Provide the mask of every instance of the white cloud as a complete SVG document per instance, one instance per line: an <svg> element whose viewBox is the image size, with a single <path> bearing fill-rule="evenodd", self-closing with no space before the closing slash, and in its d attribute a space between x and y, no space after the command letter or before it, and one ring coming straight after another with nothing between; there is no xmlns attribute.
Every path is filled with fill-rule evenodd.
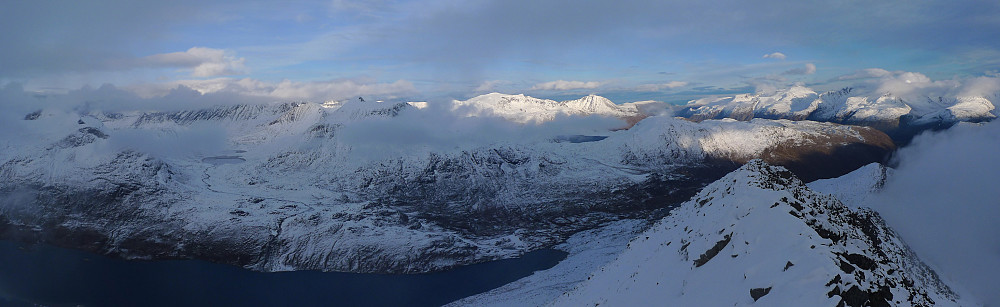
<svg viewBox="0 0 1000 307"><path fill-rule="evenodd" d="M158 54L145 57L138 60L137 66L156 67L176 67L192 69L192 76L199 77L209 77L229 75L237 75L245 73L245 59L235 57L225 50L201 47L194 47L182 52L178 52Z"/></svg>
<svg viewBox="0 0 1000 307"><path fill-rule="evenodd" d="M869 68L860 70L852 74L844 75L837 78L837 80L850 80L872 78L879 78L886 77L892 75L892 73L884 69L876 68Z"/></svg>
<svg viewBox="0 0 1000 307"><path fill-rule="evenodd" d="M968 97L981 96L989 97L991 95L995 95L1000 94L1000 76L993 76L989 77L979 77L964 81L963 86L959 93L960 97L964 96Z"/></svg>
<svg viewBox="0 0 1000 307"><path fill-rule="evenodd" d="M483 82L473 91L478 92L484 92L495 91L497 86L500 85L507 84L511 83L509 81L501 80L488 80Z"/></svg>
<svg viewBox="0 0 1000 307"><path fill-rule="evenodd" d="M995 97L1000 96L1000 78L986 76L970 78L942 80L934 80L923 74L915 72L899 71L890 71L878 68L869 68L847 75L839 76L836 80L852 82L850 86L866 95L875 96L889 94L907 101L917 103L940 97Z"/></svg>
<svg viewBox="0 0 1000 307"><path fill-rule="evenodd" d="M766 58L782 60L786 59L786 55L780 52L775 52L773 53L763 55L762 59L763 58L768 59Z"/></svg>
<svg viewBox="0 0 1000 307"><path fill-rule="evenodd" d="M939 133L929 133L917 137L910 146L901 149L897 154L899 165L895 174L886 183L884 189L871 204L923 260L933 267L939 276L962 294L966 291L987 306L1000 304L1000 292L996 291L995 279L1000 273L1000 242L996 239L1000 232L1000 224L995 223L1000 211L997 201L1000 197L1000 157L1000 123L989 123L982 126L961 125Z"/></svg>
<svg viewBox="0 0 1000 307"><path fill-rule="evenodd" d="M653 92L660 91L666 89L672 89L687 86L689 82L679 81L671 81L671 82L656 84L644 84L639 86L635 88L636 91L649 92Z"/></svg>
<svg viewBox="0 0 1000 307"><path fill-rule="evenodd" d="M807 63L804 67L796 68L791 69L784 72L783 74L788 75L805 75L814 74L816 71L816 66L812 63Z"/></svg>
<svg viewBox="0 0 1000 307"><path fill-rule="evenodd" d="M302 82L286 80L279 82L270 82L247 78L242 79L222 78L205 80L184 80L168 83L157 87L138 90L145 96L156 95L168 89L181 85L191 88L203 94L214 93L230 93L246 95L269 97L284 100L302 100L320 102L324 101L350 99L362 96L374 96L380 99L390 99L417 92L414 86L410 81L400 80L390 83L381 83L363 79L351 79L324 81Z"/></svg>
<svg viewBox="0 0 1000 307"><path fill-rule="evenodd" d="M410 93L415 91L414 85L410 81L401 80L391 83L360 83L353 80L345 80L318 82L294 82L286 80L277 84L270 93L270 96L289 99L323 100L342 99L357 96L378 96L383 97L388 96L394 98L399 94L404 93Z"/></svg>
<svg viewBox="0 0 1000 307"><path fill-rule="evenodd" d="M880 78L877 82L878 85L876 93L881 94L890 94L910 100L918 97L931 95L938 90L945 90L952 85L957 86L958 82L948 81L933 81L923 74L914 72L898 72L898 73Z"/></svg>
<svg viewBox="0 0 1000 307"><path fill-rule="evenodd" d="M541 83L534 85L530 90L560 90L587 89L591 89L596 88L602 85L602 82L592 81L585 82L583 81L574 81L556 80L558 81L553 81Z"/></svg>

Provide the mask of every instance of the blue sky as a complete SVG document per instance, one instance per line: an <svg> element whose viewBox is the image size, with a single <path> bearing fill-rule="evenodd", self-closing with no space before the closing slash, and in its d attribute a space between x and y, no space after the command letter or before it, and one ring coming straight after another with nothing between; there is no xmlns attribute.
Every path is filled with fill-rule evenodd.
<svg viewBox="0 0 1000 307"><path fill-rule="evenodd" d="M649 99L677 101L704 94L750 92L765 86L785 86L799 82L821 90L841 87L838 77L869 68L918 72L937 80L995 75L1000 67L1000 5L991 1L662 1L354 1L185 1L153 2L96 0L92 1L10 1L0 13L0 83L19 83L29 90L58 91L109 83L150 96L181 85L204 91L230 90L272 94L276 97L323 100L362 95L391 99L465 98L492 91L558 98L597 93L619 101Z"/></svg>

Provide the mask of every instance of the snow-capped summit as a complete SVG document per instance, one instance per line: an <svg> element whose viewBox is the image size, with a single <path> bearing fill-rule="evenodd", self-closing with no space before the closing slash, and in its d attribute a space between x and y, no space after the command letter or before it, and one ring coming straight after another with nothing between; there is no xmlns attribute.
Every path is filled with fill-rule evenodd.
<svg viewBox="0 0 1000 307"><path fill-rule="evenodd" d="M741 306L759 303L776 306L894 306L961 305L959 298L888 228L877 214L867 209L850 209L831 196L813 192L787 170L754 160L706 187L689 201L672 211L670 215L631 242L619 258L597 271L574 290L556 299L555 306L641 306L660 305L683 306Z"/></svg>
<svg viewBox="0 0 1000 307"><path fill-rule="evenodd" d="M973 122L992 119L996 117L993 113L995 109L994 103L984 97L968 96L965 97L958 97L956 103L946 108L957 121L966 121Z"/></svg>
<svg viewBox="0 0 1000 307"><path fill-rule="evenodd" d="M520 123L539 123L553 120L556 116L587 116L594 115L612 117L630 121L633 117L641 116L634 105L618 105L606 98L595 95L589 95L579 99L559 102L552 100L535 98L521 94L511 95L495 93L481 95L464 101L453 101L455 110L469 116L496 116Z"/></svg>
<svg viewBox="0 0 1000 307"><path fill-rule="evenodd" d="M631 108L617 105L607 98L595 95L589 95L579 99L566 101L562 103L569 109L584 114L600 114L622 116L627 116L634 115L635 111L634 107Z"/></svg>

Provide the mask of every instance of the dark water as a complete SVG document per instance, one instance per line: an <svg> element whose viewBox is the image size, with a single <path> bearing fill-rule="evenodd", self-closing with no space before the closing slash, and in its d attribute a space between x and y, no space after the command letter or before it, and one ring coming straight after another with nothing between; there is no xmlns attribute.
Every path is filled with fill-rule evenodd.
<svg viewBox="0 0 1000 307"><path fill-rule="evenodd" d="M600 141L607 138L609 136L600 136L578 135L561 135L554 138L554 141L558 143L565 142L574 143L578 143L593 142Z"/></svg>
<svg viewBox="0 0 1000 307"><path fill-rule="evenodd" d="M0 306L32 306L29 302L51 306L348 306L436 306L489 290L531 274L535 271L550 268L566 257L565 251L541 250L528 253L522 257L466 266L444 272L408 275L362 274L309 271L265 273L246 270L238 267L193 260L177 260L142 262L121 260L83 252L42 245L29 245L0 240Z"/></svg>
<svg viewBox="0 0 1000 307"><path fill-rule="evenodd" d="M239 156L231 155L221 156L207 157L202 159L202 162L211 164L215 165L228 164L235 164L242 163L246 161L245 159Z"/></svg>

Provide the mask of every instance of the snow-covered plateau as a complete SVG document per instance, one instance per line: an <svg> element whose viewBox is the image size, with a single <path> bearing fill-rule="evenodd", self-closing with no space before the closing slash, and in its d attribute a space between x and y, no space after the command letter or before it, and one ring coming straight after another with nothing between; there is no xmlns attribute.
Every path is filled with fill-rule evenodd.
<svg viewBox="0 0 1000 307"><path fill-rule="evenodd" d="M695 122L667 116L649 116L640 104L617 105L593 95L565 103L514 95L491 94L449 104L372 102L284 103L245 104L169 111L138 110L110 111L87 107L42 106L3 124L10 136L0 147L0 234L5 238L44 242L130 258L198 258L267 271L314 269L357 272L424 272L512 256L563 242L572 234L627 218L656 219L715 179L756 157L788 167L802 177L829 178L881 159L895 147L887 135L870 128L809 121L754 119L746 122L726 119Z"/></svg>

